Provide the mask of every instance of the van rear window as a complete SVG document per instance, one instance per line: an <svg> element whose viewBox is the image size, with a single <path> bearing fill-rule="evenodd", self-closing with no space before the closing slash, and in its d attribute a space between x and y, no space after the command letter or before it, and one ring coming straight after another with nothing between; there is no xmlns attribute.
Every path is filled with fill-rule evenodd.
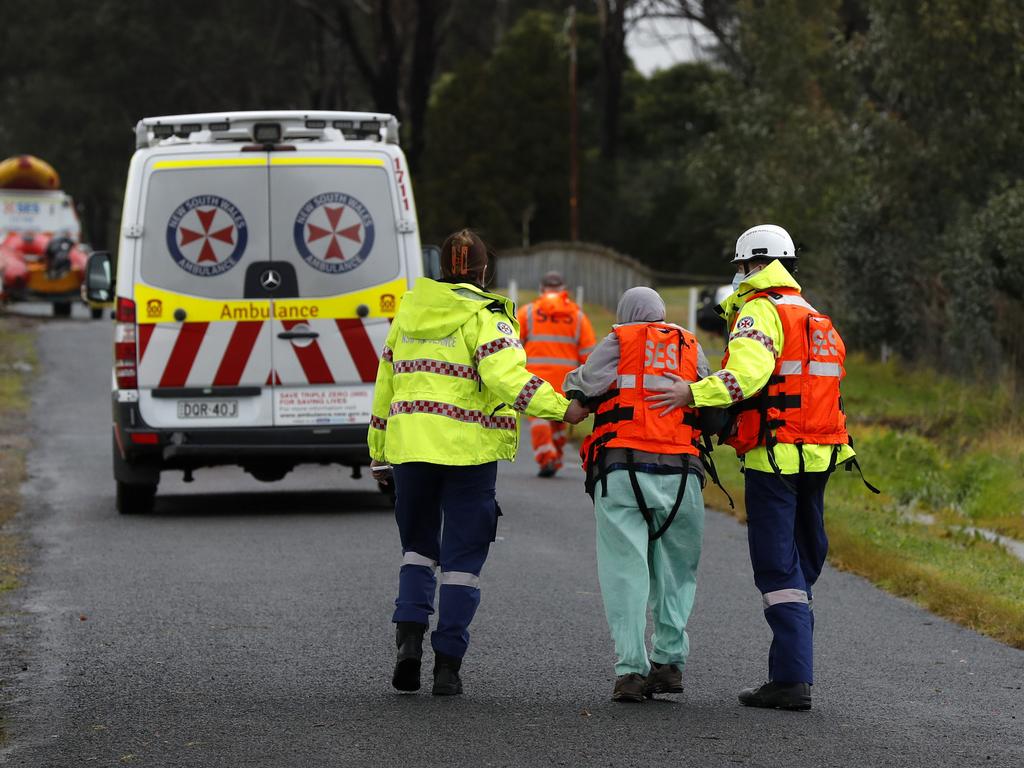
<svg viewBox="0 0 1024 768"><path fill-rule="evenodd" d="M153 170L144 193L144 213L140 263L142 279L150 285L170 291L209 298L240 298L244 296L245 270L250 262L269 259L267 172L266 166L242 167L186 167Z"/></svg>
<svg viewBox="0 0 1024 768"><path fill-rule="evenodd" d="M363 289L396 278L400 271L397 221L390 178L382 160L327 153L321 158L309 158L310 164L322 159L323 164L270 166L271 243L274 260L289 260L298 275L299 295L305 297L334 295Z"/></svg>

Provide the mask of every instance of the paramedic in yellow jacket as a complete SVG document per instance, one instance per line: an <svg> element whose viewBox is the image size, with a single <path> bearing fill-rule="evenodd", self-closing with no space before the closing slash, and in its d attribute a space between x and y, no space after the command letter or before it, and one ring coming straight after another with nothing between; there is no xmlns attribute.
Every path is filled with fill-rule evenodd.
<svg viewBox="0 0 1024 768"><path fill-rule="evenodd" d="M742 705L788 709L811 708L813 613L811 609L812 588L823 566L828 546L823 520L824 490L831 472L842 462L857 463L846 431L838 385L844 373L845 348L830 319L807 304L794 277L796 257L793 241L784 228L762 224L743 233L736 243L734 291L719 308L731 332L722 369L692 384L680 380L666 393L647 398L667 412L684 405L730 407L730 424L723 434L743 461L749 547L755 583L762 594L765 617L774 633L768 659L768 683L739 693Z"/></svg>
<svg viewBox="0 0 1024 768"><path fill-rule="evenodd" d="M396 690L419 690L423 636L435 607L436 569L440 569L438 620L430 641L435 653L433 694L449 695L462 693L460 667L469 642L468 628L480 601L479 576L495 534L500 510L495 499L497 460L514 460L519 438L518 413L577 423L588 413L578 402L570 402L527 369L512 301L484 290L488 266L487 247L476 234L464 229L446 239L441 252L442 281L420 278L404 296L391 328L379 364L368 440L375 479L384 480L391 465L396 489L396 514L403 555L393 622L397 624L397 659L392 681Z"/></svg>

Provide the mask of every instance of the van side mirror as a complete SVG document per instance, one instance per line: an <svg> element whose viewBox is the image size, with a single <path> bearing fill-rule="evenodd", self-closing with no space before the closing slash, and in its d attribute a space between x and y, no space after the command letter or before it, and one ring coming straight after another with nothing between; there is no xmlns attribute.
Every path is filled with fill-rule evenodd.
<svg viewBox="0 0 1024 768"><path fill-rule="evenodd" d="M440 263L441 255L440 247L433 245L427 245L422 248L422 263L424 276L433 279L440 279L441 275L441 267Z"/></svg>
<svg viewBox="0 0 1024 768"><path fill-rule="evenodd" d="M114 288L113 268L111 254L106 251L95 251L88 257L85 280L85 297L87 301L98 303L106 303L113 300Z"/></svg>

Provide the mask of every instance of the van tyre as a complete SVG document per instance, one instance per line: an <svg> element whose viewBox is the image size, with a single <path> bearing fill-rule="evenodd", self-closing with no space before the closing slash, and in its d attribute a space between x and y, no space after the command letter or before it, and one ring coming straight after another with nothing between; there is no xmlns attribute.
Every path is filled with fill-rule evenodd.
<svg viewBox="0 0 1024 768"><path fill-rule="evenodd" d="M113 473L116 484L116 508L120 514L145 514L152 510L160 475L159 466L149 463L129 463L122 457L115 438L112 434L112 453Z"/></svg>
<svg viewBox="0 0 1024 768"><path fill-rule="evenodd" d="M90 314L92 319L101 319L103 316L103 312L104 312L103 308L90 308Z"/></svg>
<svg viewBox="0 0 1024 768"><path fill-rule="evenodd" d="M116 504L117 510L121 515L138 514L149 514L153 509L157 488L157 484L135 484L116 481Z"/></svg>
<svg viewBox="0 0 1024 768"><path fill-rule="evenodd" d="M69 302L55 302L53 305L53 316L63 318L70 317L72 312L72 304Z"/></svg>

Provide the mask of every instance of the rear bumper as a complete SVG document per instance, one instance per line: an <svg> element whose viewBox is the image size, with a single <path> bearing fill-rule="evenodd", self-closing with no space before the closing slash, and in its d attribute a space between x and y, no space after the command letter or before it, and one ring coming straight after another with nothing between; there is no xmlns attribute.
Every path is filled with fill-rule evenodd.
<svg viewBox="0 0 1024 768"><path fill-rule="evenodd" d="M340 425L324 427L220 428L185 429L152 428L143 421L136 403L119 403L115 401L113 405L115 441L125 460L131 464L149 464L164 469L181 469L228 465L255 466L288 469L300 464L313 463L325 464L336 463L348 466L368 466L370 458L366 439L368 424Z"/></svg>

